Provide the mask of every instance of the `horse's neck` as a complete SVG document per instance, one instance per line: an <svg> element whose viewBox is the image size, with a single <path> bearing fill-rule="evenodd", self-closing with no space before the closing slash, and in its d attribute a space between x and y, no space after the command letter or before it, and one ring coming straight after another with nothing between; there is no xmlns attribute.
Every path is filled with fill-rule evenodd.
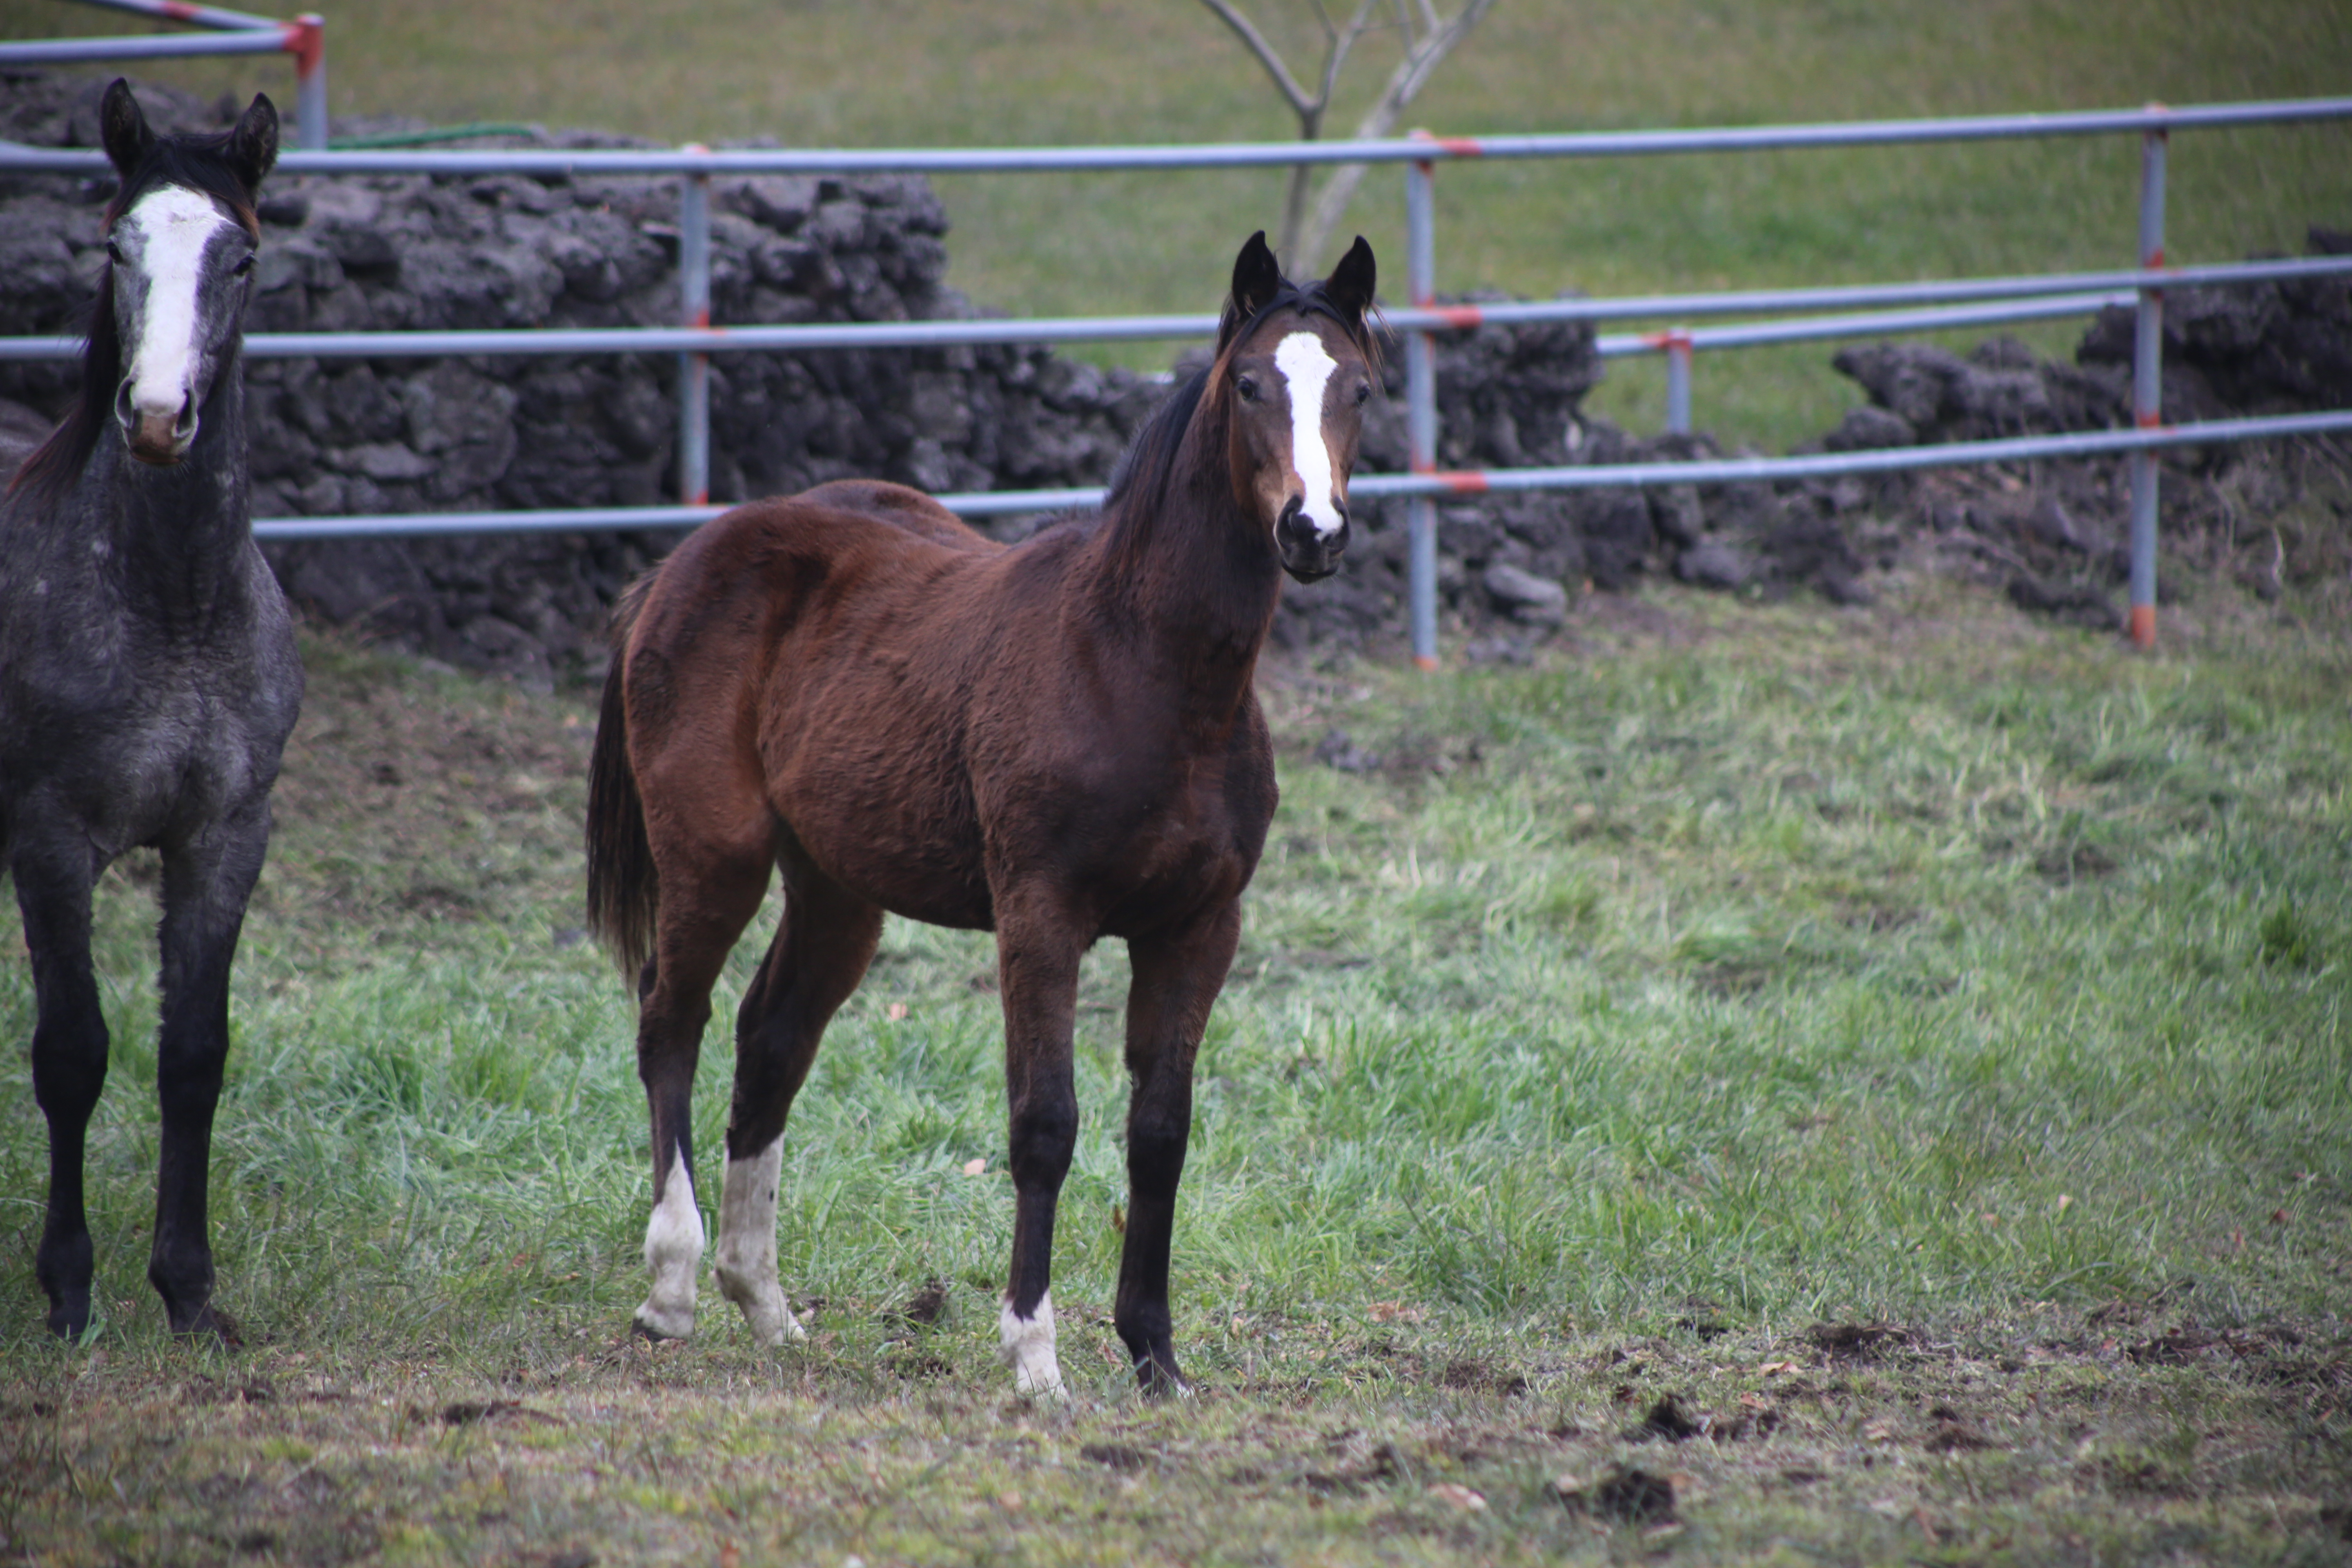
<svg viewBox="0 0 2352 1568"><path fill-rule="evenodd" d="M242 366L234 363L223 369L200 411L197 437L179 464L162 468L135 460L111 429L103 435L85 473L83 492L93 513L92 525L109 538L113 575L135 599L161 612L205 616L226 595L243 592L247 549L251 538L248 456Z"/></svg>
<svg viewBox="0 0 2352 1568"><path fill-rule="evenodd" d="M1122 635L1146 642L1149 658L1178 679L1188 708L1212 727L1232 721L1252 689L1255 662L1270 627L1280 590L1280 570L1269 542L1256 540L1255 525L1242 514L1223 471L1186 465L1162 493L1132 495L1100 537L1103 600L1118 607Z"/></svg>

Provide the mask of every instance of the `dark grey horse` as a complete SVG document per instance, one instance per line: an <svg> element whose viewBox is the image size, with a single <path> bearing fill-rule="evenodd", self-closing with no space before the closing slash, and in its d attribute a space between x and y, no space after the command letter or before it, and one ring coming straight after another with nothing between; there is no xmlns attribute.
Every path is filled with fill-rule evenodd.
<svg viewBox="0 0 2352 1568"><path fill-rule="evenodd" d="M77 408L21 468L0 506L0 861L13 875L36 981L33 1085L50 1130L51 1179L37 1267L54 1332L77 1336L89 1325L94 1260L81 1182L86 1131L106 1075L109 1043L89 952L94 880L115 858L139 845L159 848L163 868L158 1086L163 1133L150 1274L174 1332L235 1335L210 1302L215 1279L206 1215L210 1131L226 1063L230 965L270 830L268 797L300 700L302 679L286 603L251 536L241 333L258 234L255 194L277 155L278 115L261 96L226 134L155 136L124 81L115 81L101 104L103 146L120 175Z"/></svg>

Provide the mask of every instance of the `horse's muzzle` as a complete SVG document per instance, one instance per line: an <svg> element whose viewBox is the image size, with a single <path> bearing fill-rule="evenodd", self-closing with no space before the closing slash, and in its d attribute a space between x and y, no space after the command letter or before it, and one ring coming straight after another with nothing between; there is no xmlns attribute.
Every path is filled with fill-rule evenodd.
<svg viewBox="0 0 2352 1568"><path fill-rule="evenodd" d="M134 458L154 466L172 466L183 459L195 435L198 420L192 395L184 395L176 414L166 414L146 406L134 405L131 382L126 378L118 388L114 413Z"/></svg>
<svg viewBox="0 0 2352 1568"><path fill-rule="evenodd" d="M1319 533L1303 511L1299 499L1294 498L1286 503L1273 531L1283 569L1299 583L1310 583L1329 576L1339 569L1351 532L1345 500L1335 497L1334 503L1340 518L1340 526L1329 534Z"/></svg>

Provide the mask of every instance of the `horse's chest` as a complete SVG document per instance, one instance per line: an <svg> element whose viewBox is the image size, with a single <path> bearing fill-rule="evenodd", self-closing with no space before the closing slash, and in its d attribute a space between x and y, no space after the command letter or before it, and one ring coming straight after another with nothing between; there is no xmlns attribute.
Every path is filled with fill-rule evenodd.
<svg viewBox="0 0 2352 1568"><path fill-rule="evenodd" d="M1107 933L1123 934L1185 917L1238 896L1253 873L1271 809L1271 789L1248 757L1213 756L1181 759L1117 775L1086 795L1063 831L1036 846L1035 870L1069 881L1083 901L1099 910ZM1019 875L1024 868L1007 865L999 873Z"/></svg>
<svg viewBox="0 0 2352 1568"><path fill-rule="evenodd" d="M299 698L299 682L263 680L244 658L223 657L212 648L146 647L120 622L79 628L13 670L5 706L11 710L10 770L25 779L42 778L85 824L96 842L111 852L172 837L190 820L204 820L269 786Z"/></svg>

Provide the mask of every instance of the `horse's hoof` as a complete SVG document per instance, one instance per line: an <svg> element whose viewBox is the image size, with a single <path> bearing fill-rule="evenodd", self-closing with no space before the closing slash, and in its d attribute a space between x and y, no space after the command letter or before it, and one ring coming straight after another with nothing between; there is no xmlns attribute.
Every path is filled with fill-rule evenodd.
<svg viewBox="0 0 2352 1568"><path fill-rule="evenodd" d="M757 1339L766 1348L780 1348L785 1345L805 1342L808 1337L807 1331L787 1309L771 1323L746 1316Z"/></svg>
<svg viewBox="0 0 2352 1568"><path fill-rule="evenodd" d="M1034 1404L1061 1405L1069 1404L1073 1398L1061 1378L1057 1365L1045 1368L1042 1374L1024 1365L1016 1370L1016 1395Z"/></svg>
<svg viewBox="0 0 2352 1568"><path fill-rule="evenodd" d="M768 1349L806 1340L806 1331L793 1314L786 1296L773 1279L758 1284L745 1284L722 1268L717 1274L721 1295L737 1305L757 1342Z"/></svg>
<svg viewBox="0 0 2352 1568"><path fill-rule="evenodd" d="M690 1308L681 1311L661 1310L649 1302L641 1306L633 1316L630 1330L631 1334L656 1343L690 1338L693 1331L693 1315Z"/></svg>
<svg viewBox="0 0 2352 1568"><path fill-rule="evenodd" d="M1164 1363L1148 1357L1136 1362L1135 1370L1140 1390L1144 1396L1154 1401L1193 1398L1195 1390L1175 1368L1172 1361Z"/></svg>
<svg viewBox="0 0 2352 1568"><path fill-rule="evenodd" d="M176 1338L212 1345L225 1351L241 1351L246 1345L240 1324L227 1311L207 1303L184 1325L174 1324L171 1331Z"/></svg>
<svg viewBox="0 0 2352 1568"><path fill-rule="evenodd" d="M91 1321L91 1312L86 1297L79 1301L54 1306L46 1316L45 1321L49 1332L56 1337L69 1342L78 1342L88 1333Z"/></svg>

